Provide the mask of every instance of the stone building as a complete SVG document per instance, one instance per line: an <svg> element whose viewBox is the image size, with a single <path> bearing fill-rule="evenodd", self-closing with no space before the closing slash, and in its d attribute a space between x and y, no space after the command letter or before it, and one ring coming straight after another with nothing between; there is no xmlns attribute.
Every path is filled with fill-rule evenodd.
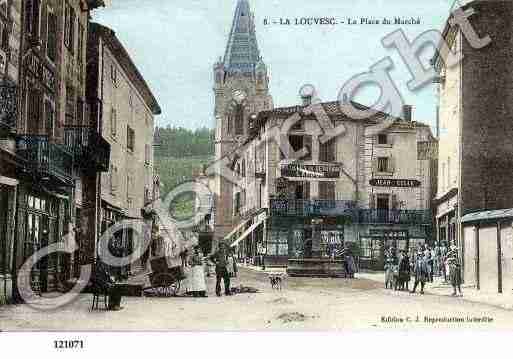
<svg viewBox="0 0 513 359"><path fill-rule="evenodd" d="M16 189L19 182L16 178L16 165L20 164L15 154L14 142L18 112L19 74L19 58L21 35L21 0L1 0L0 5L0 304L12 300L12 285L13 253L15 224L13 220L16 206Z"/></svg>
<svg viewBox="0 0 513 359"><path fill-rule="evenodd" d="M88 74L89 72L87 96L90 101L98 101L103 109L98 117L98 127L101 135L110 145L110 164L107 172L101 174L97 189L98 200L101 201L99 219L101 233L114 223L124 219L143 219L143 208L153 201L155 176L154 169L153 147L155 115L159 115L161 110L151 90L113 30L99 24L92 23L90 27L88 46ZM133 234L129 231L122 231L111 245L121 254L127 254L131 246ZM125 276L130 268L124 268L120 274Z"/></svg>
<svg viewBox="0 0 513 359"><path fill-rule="evenodd" d="M9 81L13 83L14 89L6 102L12 111L7 131L1 133L2 161L7 160L8 166L1 166L2 178L10 177L8 190L2 184L2 206L8 206L8 218L6 242L2 255L8 259L7 263L12 275L16 274L27 258L40 249L62 240L64 235L73 233L76 220L80 180L84 168L75 159L76 143L68 139L74 138L72 127L85 125L88 121L85 94L86 41L90 10L104 5L102 0L33 0L13 1L9 0L0 2L0 10L4 12L6 3L8 26L2 26L2 36L9 38L8 65ZM37 293L59 289L71 274L74 256L53 253L36 264L30 274L33 288ZM12 281L13 295L17 296L16 281Z"/></svg>
<svg viewBox="0 0 513 359"><path fill-rule="evenodd" d="M214 84L216 125L215 140L215 151L216 159L220 159L230 153L248 137L250 116L262 110L273 108L272 98L269 93L267 68L260 55L256 37L254 18L248 0L240 0L237 5L224 57L219 59L214 66ZM216 176L214 191L217 195L215 199L216 214L215 231L215 238L218 240L224 237L235 225L232 215L232 199L233 185L220 176Z"/></svg>
<svg viewBox="0 0 513 359"><path fill-rule="evenodd" d="M274 108L268 90L268 79L265 65L258 59L252 16L248 18L251 26L245 27L249 6L248 1L239 1L224 61L216 64L216 156L230 166L235 179L220 179L214 191L217 195L215 208L216 238L224 238L238 248L239 255L254 261L264 253L266 264L284 264L291 257L324 257L341 250L345 243L356 242L361 249L362 265L377 268L382 266L385 246L403 249L432 240L431 205L436 155L436 142L428 126L412 120L412 107L406 106L404 118L393 118L381 112L363 120L352 119L343 113L338 102L328 102L320 104L334 126L345 126L345 132L322 144L319 137L326 135L317 118L305 110L312 104L311 94L302 93L302 105ZM274 133L281 131L284 122L294 114L300 119L276 141ZM283 150L287 141L295 152L307 148L308 155L293 160ZM247 61L241 68L230 71L230 56ZM237 29L250 29L250 33L237 33ZM249 36L249 43L239 44Z"/></svg>
<svg viewBox="0 0 513 359"><path fill-rule="evenodd" d="M439 113L440 128L439 149L439 177L436 201L437 209L436 213L438 240L442 242L455 243L462 252L463 265L473 265L465 253L467 247L473 245L462 239L463 232L461 221L463 216L475 212L510 208L513 201L513 186L510 180L513 174L513 126L510 121L513 114L511 78L511 61L513 57L510 35L512 26L513 3L506 1L473 1L463 6L463 10L473 9L474 13L469 19L481 42L485 44L488 35L491 42L477 49L472 46L457 26L451 26L449 17L443 32L444 38L456 56L463 56L462 61L453 66L447 66L439 54L432 60L438 73Z"/></svg>

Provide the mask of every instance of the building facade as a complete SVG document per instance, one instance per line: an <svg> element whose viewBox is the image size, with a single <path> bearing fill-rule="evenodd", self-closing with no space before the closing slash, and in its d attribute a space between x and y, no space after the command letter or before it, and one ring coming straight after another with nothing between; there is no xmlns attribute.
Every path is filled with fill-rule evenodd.
<svg viewBox="0 0 513 359"><path fill-rule="evenodd" d="M63 240L63 235L74 233L77 199L76 187L80 187L82 168L75 160L75 143L68 141L68 131L71 126L84 125L88 120L85 92L86 40L90 11L105 4L99 0L25 0L21 1L3 1L0 5L3 15L7 14L7 27L2 16L2 34L9 44L6 81L11 87L7 92L2 88L2 106L11 114L2 118L8 120L8 126L3 128L0 138L2 164L1 175L9 185L2 185L2 206L7 208L7 224L3 221L2 258L6 259L6 270L10 272L9 288L10 300L18 295L14 278L27 258L40 249ZM30 274L33 289L37 292L43 292L62 289L72 273L74 256L57 253L53 253L36 264ZM9 164L4 167L4 161Z"/></svg>
<svg viewBox="0 0 513 359"><path fill-rule="evenodd" d="M0 304L11 301L13 284L12 278L13 264L13 251L15 232L14 214L16 207L16 190L19 182L16 178L16 166L20 164L15 154L14 142L18 115L19 71L19 59L21 36L21 15L22 1L2 0L0 4Z"/></svg>
<svg viewBox="0 0 513 359"><path fill-rule="evenodd" d="M88 47L89 62L88 73L92 74L88 80L87 98L101 103L102 111L98 118L98 127L102 137L109 143L111 151L108 171L101 174L97 189L101 210L99 214L100 233L104 232L111 224L124 219L143 219L143 209L154 200L154 187L155 179L153 149L155 115L161 114L161 110L146 82L113 31L101 25L92 23L90 29ZM132 234L128 230L118 234L112 246L119 254L126 254L131 250ZM124 268L119 275L127 275L130 268Z"/></svg>
<svg viewBox="0 0 513 359"><path fill-rule="evenodd" d="M474 1L464 5L463 10L472 8L475 14L468 18L481 40L489 35L491 42L484 47L474 48L466 41L462 31L456 26L450 26L449 18L443 32L444 38L456 56L462 57L462 61L453 66L446 66L441 56L436 55L433 62L439 75L437 79L439 99L439 177L436 202L437 237L439 241L457 245L461 251L464 267L466 264L465 243L462 239L463 231L461 223L462 217L473 212L510 208L513 200L513 187L509 180L513 174L513 146L512 137L513 127L510 120L513 110L510 99L513 94L511 88L510 63L513 56L509 36L512 26L511 15L513 11L513 5L505 1Z"/></svg>
<svg viewBox="0 0 513 359"><path fill-rule="evenodd" d="M264 257L267 264L284 264L290 258L328 257L340 250L350 241L360 248L362 265L382 269L385 246L403 250L432 239L431 209L433 193L433 181L436 175L436 142L428 126L411 119L412 108L406 105L404 118L393 118L380 112L364 120L354 120L343 113L338 102L327 102L320 105L335 126L344 126L345 131L327 142L321 142L320 138L326 134L319 124L319 120L306 110L312 102L311 95L302 94L302 105L274 109L268 90L267 68L262 62L247 64L254 71L247 74L236 68L233 75L225 70L230 64L230 55L238 59L258 59L252 51L257 48L254 40L240 44L248 34L238 34L237 29L255 29L250 16L248 28L244 15L250 13L248 2L239 0L224 62L216 64L216 113L217 117L216 138L217 158L223 158L234 174L235 179L221 179L220 183L232 182L230 189L215 187L217 199L215 209L216 237L228 240L239 250L239 255L255 262ZM300 118L278 141L273 133L280 132L284 122L294 114ZM308 155L294 160L284 152L285 141L296 151L307 149Z"/></svg>

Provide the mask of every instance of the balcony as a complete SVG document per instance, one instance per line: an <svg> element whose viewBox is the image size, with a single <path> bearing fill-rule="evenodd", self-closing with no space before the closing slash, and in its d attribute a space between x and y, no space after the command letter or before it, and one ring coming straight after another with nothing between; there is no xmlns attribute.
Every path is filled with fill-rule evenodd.
<svg viewBox="0 0 513 359"><path fill-rule="evenodd" d="M64 131L64 139L65 145L71 153L73 153L75 161L75 165L81 168L102 172L108 172L109 168L110 154L110 144L98 134L95 130L88 126L65 126Z"/></svg>
<svg viewBox="0 0 513 359"><path fill-rule="evenodd" d="M271 216L297 216L301 217L312 216L348 216L354 218L355 214L356 202L352 201L332 200L299 200L277 199L272 199L270 202L270 212Z"/></svg>
<svg viewBox="0 0 513 359"><path fill-rule="evenodd" d="M72 176L73 154L63 145L49 142L48 136L40 135L19 135L16 139L16 143L17 155L27 161L29 169L42 178L50 178L60 182L64 185L72 185Z"/></svg>
<svg viewBox="0 0 513 359"><path fill-rule="evenodd" d="M358 219L359 223L370 224L405 224L426 225L430 225L432 221L431 211L427 210L404 210L360 209L358 212Z"/></svg>

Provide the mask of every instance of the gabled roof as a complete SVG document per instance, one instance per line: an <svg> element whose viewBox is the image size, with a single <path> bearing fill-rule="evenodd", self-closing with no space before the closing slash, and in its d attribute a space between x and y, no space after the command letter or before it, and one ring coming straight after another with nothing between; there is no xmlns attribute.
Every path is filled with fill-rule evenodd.
<svg viewBox="0 0 513 359"><path fill-rule="evenodd" d="M239 0L237 4L231 29L224 57L224 67L227 72L232 72L241 71L245 73L254 71L256 66L260 60L260 55L257 42L255 29L254 16L250 8L248 0Z"/></svg>

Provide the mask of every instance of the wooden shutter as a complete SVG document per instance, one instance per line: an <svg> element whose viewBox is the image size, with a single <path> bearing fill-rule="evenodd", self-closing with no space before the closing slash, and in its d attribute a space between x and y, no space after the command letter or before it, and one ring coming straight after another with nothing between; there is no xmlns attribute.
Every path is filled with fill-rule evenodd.
<svg viewBox="0 0 513 359"><path fill-rule="evenodd" d="M372 171L373 173L377 173L378 171L378 158L373 158L372 161Z"/></svg>
<svg viewBox="0 0 513 359"><path fill-rule="evenodd" d="M389 157L388 160L388 172L393 172L391 173L395 172L395 159L393 157Z"/></svg>

